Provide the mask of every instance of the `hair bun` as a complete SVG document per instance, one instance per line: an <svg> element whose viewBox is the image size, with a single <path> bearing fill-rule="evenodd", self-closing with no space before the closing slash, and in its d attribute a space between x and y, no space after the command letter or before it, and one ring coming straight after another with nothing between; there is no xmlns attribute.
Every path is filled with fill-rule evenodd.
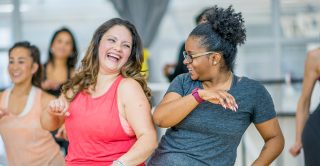
<svg viewBox="0 0 320 166"><path fill-rule="evenodd" d="M244 43L246 39L246 32L244 24L244 20L243 20L241 12L237 13L236 14L231 4L227 9L217 7L217 5L216 5L206 12L206 17L208 21L212 26L212 30L219 34L223 39L229 42L234 45L239 45Z"/></svg>

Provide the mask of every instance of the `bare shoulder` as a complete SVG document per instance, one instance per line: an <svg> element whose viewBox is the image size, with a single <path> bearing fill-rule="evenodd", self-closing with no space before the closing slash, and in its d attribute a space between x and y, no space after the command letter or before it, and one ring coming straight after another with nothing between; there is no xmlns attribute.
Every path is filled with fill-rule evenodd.
<svg viewBox="0 0 320 166"><path fill-rule="evenodd" d="M119 90L121 91L125 91L126 93L130 92L134 92L141 91L142 89L141 85L135 80L132 78L125 78L120 82L119 86Z"/></svg>
<svg viewBox="0 0 320 166"><path fill-rule="evenodd" d="M308 53L307 57L306 64L309 68L316 69L317 72L320 73L320 49L316 49L314 50L313 50L309 52Z"/></svg>
<svg viewBox="0 0 320 166"><path fill-rule="evenodd" d="M320 59L320 49L315 49L308 52L308 58L310 59L319 61Z"/></svg>

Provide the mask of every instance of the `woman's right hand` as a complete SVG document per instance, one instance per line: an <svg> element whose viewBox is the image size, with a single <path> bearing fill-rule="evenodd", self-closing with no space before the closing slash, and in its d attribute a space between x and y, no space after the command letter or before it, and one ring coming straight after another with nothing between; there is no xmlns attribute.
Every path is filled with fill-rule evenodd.
<svg viewBox="0 0 320 166"><path fill-rule="evenodd" d="M301 149L302 147L302 143L300 142L295 142L295 144L291 147L289 151L291 154L291 155L295 157L300 154Z"/></svg>
<svg viewBox="0 0 320 166"><path fill-rule="evenodd" d="M232 110L232 111L236 111L238 108L238 106L233 96L226 91L224 90L214 90L207 89L203 90L199 90L198 92L201 98L214 104L218 104L225 108L225 109L228 108Z"/></svg>
<svg viewBox="0 0 320 166"><path fill-rule="evenodd" d="M67 112L69 106L68 102L64 101L66 100L60 99L57 99L53 100L49 102L49 106L48 113L52 115L59 116L69 116L70 114L71 113Z"/></svg>

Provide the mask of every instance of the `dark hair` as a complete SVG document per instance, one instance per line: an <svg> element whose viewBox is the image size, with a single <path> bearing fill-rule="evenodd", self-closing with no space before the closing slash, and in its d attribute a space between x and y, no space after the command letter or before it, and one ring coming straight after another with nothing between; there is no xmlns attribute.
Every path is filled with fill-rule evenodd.
<svg viewBox="0 0 320 166"><path fill-rule="evenodd" d="M202 10L195 18L195 23L198 25L204 16L205 18L206 16L206 12L208 12L208 10L212 9L210 8L206 8Z"/></svg>
<svg viewBox="0 0 320 166"><path fill-rule="evenodd" d="M131 33L132 37L132 50L128 60L121 70L121 75L125 77L130 77L136 80L140 84L149 100L150 102L151 96L151 92L146 83L146 79L140 74L143 61L142 44L140 37L134 25L128 21L118 18L114 18L102 24L95 32L83 59L79 70L62 88L62 92L70 102L74 98L76 94L82 90L86 90L92 85L94 89L97 82L97 77L99 69L99 65L98 50L100 43L102 37L108 30L114 26L118 25L126 27ZM71 96L67 93L70 88L71 90Z"/></svg>
<svg viewBox="0 0 320 166"><path fill-rule="evenodd" d="M205 14L208 22L199 25L191 32L189 36L193 36L200 37L202 41L201 45L209 51L214 51L222 53L227 69L233 71L237 50L237 45L245 44L246 36L246 30L244 25L244 21L241 13L235 13L234 9L230 6L226 9L220 8L215 5L215 6L207 10Z"/></svg>
<svg viewBox="0 0 320 166"><path fill-rule="evenodd" d="M35 87L41 88L41 82L42 70L40 62L40 52L36 45L32 45L27 41L21 41L23 42L18 42L13 45L9 50L9 57L13 49L20 47L27 49L30 51L30 55L34 63L38 64L38 69L34 75L33 73L32 80L32 85L37 86Z"/></svg>
<svg viewBox="0 0 320 166"><path fill-rule="evenodd" d="M47 62L44 64L46 65L51 62L54 66L54 60L53 62L54 57L52 53L51 48L53 44L54 40L55 40L59 33L64 32L68 33L71 36L73 48L72 53L68 58L67 61L67 66L68 70L75 68L76 62L77 64L78 55L78 51L76 41L73 34L68 28L64 27L61 28L56 31L55 31L52 37L49 45L48 52L49 57Z"/></svg>

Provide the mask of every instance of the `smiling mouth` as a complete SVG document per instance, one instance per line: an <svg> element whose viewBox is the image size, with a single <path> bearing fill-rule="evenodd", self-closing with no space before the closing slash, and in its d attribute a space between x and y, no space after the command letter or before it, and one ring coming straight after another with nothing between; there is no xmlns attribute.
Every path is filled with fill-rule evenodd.
<svg viewBox="0 0 320 166"><path fill-rule="evenodd" d="M115 61L116 62L120 60L120 56L112 54L108 53L110 54L107 54L107 58L111 60L111 61Z"/></svg>
<svg viewBox="0 0 320 166"><path fill-rule="evenodd" d="M20 73L12 73L11 75L14 77L18 77L22 74Z"/></svg>

